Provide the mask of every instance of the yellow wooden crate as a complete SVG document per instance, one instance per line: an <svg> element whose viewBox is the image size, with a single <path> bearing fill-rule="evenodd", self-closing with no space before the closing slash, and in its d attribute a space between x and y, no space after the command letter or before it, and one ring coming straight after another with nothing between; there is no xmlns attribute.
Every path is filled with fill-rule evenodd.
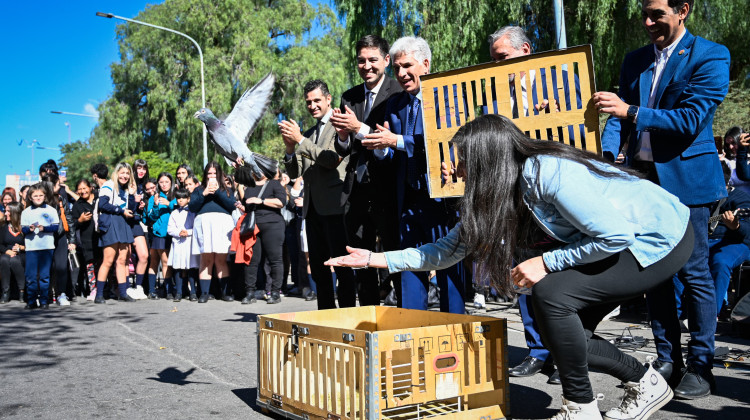
<svg viewBox="0 0 750 420"><path fill-rule="evenodd" d="M513 120L515 124L531 138L559 141L601 155L601 145L598 115L590 96L596 91L591 46L587 45L567 49L524 56L496 63L489 63L421 76L423 114L430 195L434 198L449 197L463 195L464 183L459 177L445 182L441 178L440 167L443 162L456 157L451 144L451 140L460 127L477 117L486 113L503 115ZM560 112L536 112L533 106L545 99L549 100L557 98Z"/></svg>
<svg viewBox="0 0 750 420"><path fill-rule="evenodd" d="M368 420L372 419L407 420L436 416L442 420L457 419L502 419L509 410L507 366L507 335L505 319L374 306L258 316L258 405L265 410L272 411L290 418L305 419Z"/></svg>

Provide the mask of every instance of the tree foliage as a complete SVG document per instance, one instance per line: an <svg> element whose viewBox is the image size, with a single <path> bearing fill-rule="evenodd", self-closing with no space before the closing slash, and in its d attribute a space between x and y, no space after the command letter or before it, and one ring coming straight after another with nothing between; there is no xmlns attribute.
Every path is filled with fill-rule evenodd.
<svg viewBox="0 0 750 420"><path fill-rule="evenodd" d="M416 34L425 38L429 43L433 53L433 71L441 71L489 61L487 37L499 27L510 24L522 26L532 40L535 51L543 51L555 48L556 39L552 0L465 0L449 1L413 0L334 0L341 17L346 19L346 36L351 49L358 38L369 33L377 34L392 42L398 37ZM566 0L565 5L566 32L568 45L592 44L598 89L614 90L619 80L620 67L626 53L649 43L641 22L641 0ZM745 0L696 0L694 13L688 18L687 27L691 32L727 46L732 54L731 79L745 79L750 63L750 50L744 40L750 36L750 11Z"/></svg>
<svg viewBox="0 0 750 420"><path fill-rule="evenodd" d="M148 7L133 19L170 28L188 34L204 49L206 104L219 117L227 115L242 93L271 71L277 78L275 92L268 110L248 142L252 150L278 157L280 139L276 125L277 115L303 120L301 125L309 126L312 121L305 110L302 89L305 82L314 78L325 79L334 95L340 94L348 85L348 74L343 66L344 54L341 42L344 31L332 10L326 5L313 6L306 1L286 0L168 0L161 4ZM196 47L186 39L171 33L135 24L120 24L116 29L121 59L110 67L115 91L99 108L100 120L88 141L72 145L63 151L65 160L72 173L84 173L89 168L76 168L78 164L90 165L92 161L83 158L81 147L91 148L89 158L102 159L108 164L145 151L165 152L170 162L187 163L194 168L202 168L202 124L192 116L201 106L200 63ZM223 161L209 142L209 159Z"/></svg>

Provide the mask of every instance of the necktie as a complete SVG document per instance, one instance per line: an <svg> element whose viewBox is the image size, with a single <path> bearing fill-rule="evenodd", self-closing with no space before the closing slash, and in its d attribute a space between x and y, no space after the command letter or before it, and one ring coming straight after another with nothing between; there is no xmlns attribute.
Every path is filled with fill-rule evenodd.
<svg viewBox="0 0 750 420"><path fill-rule="evenodd" d="M322 121L317 121L315 129L315 136L314 143L317 144L318 144L320 134L321 122Z"/></svg>
<svg viewBox="0 0 750 420"><path fill-rule="evenodd" d="M408 135L413 135L415 130L416 122L417 115L419 106L419 99L415 96L409 107L407 122L406 133Z"/></svg>
<svg viewBox="0 0 750 420"><path fill-rule="evenodd" d="M374 95L373 91L368 91L366 94L366 100L364 112L363 117L363 121L365 121L368 117L370 113L372 106L372 99Z"/></svg>
<svg viewBox="0 0 750 420"><path fill-rule="evenodd" d="M415 135L416 122L419 106L419 98L414 97L409 107L409 111L407 120L406 135ZM417 171L415 157L407 159L407 182L413 189L419 190L421 186L420 183L420 177ZM415 150L417 146L415 142Z"/></svg>

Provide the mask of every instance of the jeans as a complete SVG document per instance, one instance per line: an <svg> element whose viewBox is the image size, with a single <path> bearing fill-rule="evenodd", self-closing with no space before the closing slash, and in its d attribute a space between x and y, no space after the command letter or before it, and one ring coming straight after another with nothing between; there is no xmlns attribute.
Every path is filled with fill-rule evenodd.
<svg viewBox="0 0 750 420"><path fill-rule="evenodd" d="M27 298L28 304L32 304L38 299L41 305L47 304L49 299L50 271L52 264L54 249L45 250L26 251L26 265L25 270Z"/></svg>
<svg viewBox="0 0 750 420"><path fill-rule="evenodd" d="M520 313L524 327L524 332L527 345L529 349L529 356L533 357L540 360L545 360L549 357L550 353L545 347L540 336L531 301L530 295L518 294L518 303Z"/></svg>
<svg viewBox="0 0 750 420"><path fill-rule="evenodd" d="M709 268L708 229L709 207L705 206L690 207L690 217L695 239L693 251L687 263L680 269L676 271L680 282L686 287L683 299L687 311L691 338L688 343L687 363L700 372L711 369L713 364L714 346L714 336L716 329L716 311L715 287ZM676 370L683 366L681 347L681 331L677 311L673 282L666 282L647 294L647 300L653 333L659 361L673 363Z"/></svg>
<svg viewBox="0 0 750 420"><path fill-rule="evenodd" d="M717 317L727 297L727 292L731 279L732 271L737 267L750 258L750 249L743 243L738 244L734 243L729 243L719 240L709 240L709 266L714 283L715 291L716 311Z"/></svg>
<svg viewBox="0 0 750 420"><path fill-rule="evenodd" d="M684 237L668 255L643 269L628 249L599 261L548 274L532 288L532 301L542 339L554 358L561 378L564 398L577 403L589 403L595 399L588 375L589 366L623 381L638 381L645 372L644 366L635 358L619 350L610 342L594 333L599 322L621 302L641 294L645 291L664 283L672 284L668 280L689 258L693 243L693 232L689 226Z"/></svg>

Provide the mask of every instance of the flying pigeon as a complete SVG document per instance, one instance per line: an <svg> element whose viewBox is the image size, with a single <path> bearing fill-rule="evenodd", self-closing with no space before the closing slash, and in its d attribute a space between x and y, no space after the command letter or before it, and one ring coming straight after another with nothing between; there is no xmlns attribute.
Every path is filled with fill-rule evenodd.
<svg viewBox="0 0 750 420"><path fill-rule="evenodd" d="M251 88L245 91L225 120L221 121L207 108L202 108L193 115L205 124L211 140L214 144L218 152L224 156L229 165L243 164L250 167L254 174L259 177L264 176L264 171L257 165L253 152L248 149L246 141L256 126L266 109L273 91L275 80L273 74L269 73L261 81Z"/></svg>

